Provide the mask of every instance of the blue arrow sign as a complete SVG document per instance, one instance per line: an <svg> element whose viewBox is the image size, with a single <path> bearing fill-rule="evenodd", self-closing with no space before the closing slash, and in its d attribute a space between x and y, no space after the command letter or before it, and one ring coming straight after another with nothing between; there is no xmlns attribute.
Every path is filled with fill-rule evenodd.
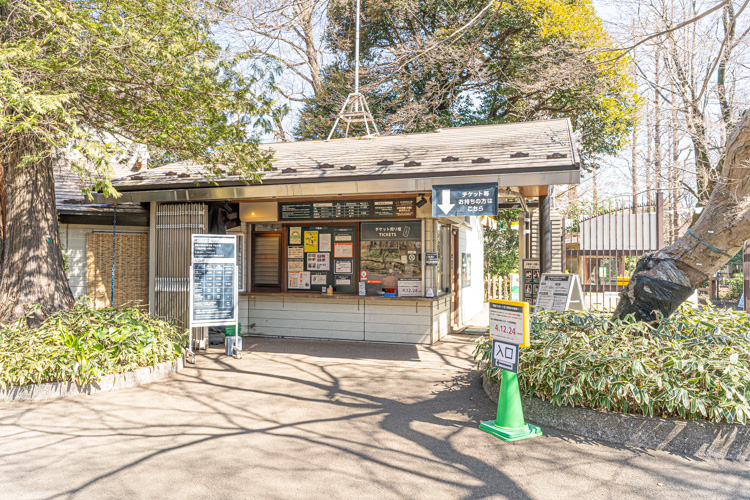
<svg viewBox="0 0 750 500"><path fill-rule="evenodd" d="M481 184L441 185L433 186L432 198L433 202L433 217L458 216L495 216L498 212L498 184L483 183Z"/></svg>

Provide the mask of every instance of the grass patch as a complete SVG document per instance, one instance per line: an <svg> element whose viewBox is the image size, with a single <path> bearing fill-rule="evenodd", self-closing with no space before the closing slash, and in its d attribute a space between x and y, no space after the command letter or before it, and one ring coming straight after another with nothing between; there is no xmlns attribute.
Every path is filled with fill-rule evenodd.
<svg viewBox="0 0 750 500"><path fill-rule="evenodd" d="M78 303L71 310L59 312L49 317L38 328L28 328L23 320L11 326L0 326L0 387L53 382L74 382L80 384L90 383L109 374L129 371L141 366L149 366L174 359L183 353L181 347L186 341L185 332L173 325L155 318L136 308L95 310L88 305Z"/></svg>
<svg viewBox="0 0 750 500"><path fill-rule="evenodd" d="M588 312L543 312L532 316L530 348L521 349L518 377L521 391L558 405L584 406L598 409L651 416L709 420L713 422L746 423L750 417L750 322L746 314L722 309L683 307L669 318L661 318L657 325L619 320L611 321L608 315ZM500 371L489 366L491 342L487 337L477 340L474 354L485 374L496 381L500 379Z"/></svg>

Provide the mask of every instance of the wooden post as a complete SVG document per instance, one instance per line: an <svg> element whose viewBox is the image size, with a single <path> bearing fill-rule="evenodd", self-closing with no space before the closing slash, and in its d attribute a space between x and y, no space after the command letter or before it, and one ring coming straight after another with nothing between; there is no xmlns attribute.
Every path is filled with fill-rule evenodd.
<svg viewBox="0 0 750 500"><path fill-rule="evenodd" d="M750 240L745 242L743 253L743 292L744 296L743 300L744 304L743 303L745 312L750 312L750 307L748 304L748 297L750 293Z"/></svg>
<svg viewBox="0 0 750 500"><path fill-rule="evenodd" d="M664 246L664 197L663 192L660 191L656 193L656 214L657 248L661 250Z"/></svg>

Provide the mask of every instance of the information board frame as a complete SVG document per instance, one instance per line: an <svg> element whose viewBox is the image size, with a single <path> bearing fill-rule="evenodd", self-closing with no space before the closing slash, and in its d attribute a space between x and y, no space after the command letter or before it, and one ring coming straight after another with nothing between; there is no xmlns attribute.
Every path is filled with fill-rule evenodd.
<svg viewBox="0 0 750 500"><path fill-rule="evenodd" d="M490 365L494 368L499 368L514 373L518 373L519 359L519 345L512 342L507 342L493 338L491 348Z"/></svg>
<svg viewBox="0 0 750 500"><path fill-rule="evenodd" d="M230 325L234 324L236 334L239 320L238 313L239 292L238 287L238 268L236 260L237 250L237 235L219 235L193 234L191 240L191 257L189 291L189 328ZM231 317L226 317L198 320L194 318L196 307L195 301L196 277L196 264L205 265L220 265L224 268L231 265L233 269L232 286L232 298ZM232 256L210 256L211 248L206 248L202 255L196 251L198 243L205 244L211 243L224 245L232 244Z"/></svg>
<svg viewBox="0 0 750 500"><path fill-rule="evenodd" d="M584 300L582 288L578 275L574 273L542 273L539 287L539 291L536 298L535 307L535 311L549 311L584 310ZM567 282L567 290L564 290L564 298L559 292L556 294L551 290L548 291L552 283L562 283ZM558 306L564 301L562 308L558 307L554 307L554 295L558 296ZM540 299L544 301L552 301L551 307L544 303L540 303ZM547 297L549 293L554 294L548 300Z"/></svg>
<svg viewBox="0 0 750 500"><path fill-rule="evenodd" d="M524 348L530 346L530 307L527 302L496 299L489 299L489 324L490 322L489 335L492 340L499 340L516 344Z"/></svg>

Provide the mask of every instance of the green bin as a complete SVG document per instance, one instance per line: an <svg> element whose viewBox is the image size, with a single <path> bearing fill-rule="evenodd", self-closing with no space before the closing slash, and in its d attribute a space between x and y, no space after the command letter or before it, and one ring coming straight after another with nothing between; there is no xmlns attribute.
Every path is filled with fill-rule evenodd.
<svg viewBox="0 0 750 500"><path fill-rule="evenodd" d="M234 324L229 326L225 326L224 331L224 335L227 337L231 337L235 336L235 328ZM241 324L239 324L239 335L241 335Z"/></svg>

